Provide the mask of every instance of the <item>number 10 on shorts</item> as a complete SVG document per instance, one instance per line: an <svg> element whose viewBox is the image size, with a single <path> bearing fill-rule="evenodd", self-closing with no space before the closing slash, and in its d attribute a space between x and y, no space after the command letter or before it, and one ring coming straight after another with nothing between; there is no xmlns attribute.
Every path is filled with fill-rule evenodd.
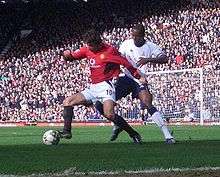
<svg viewBox="0 0 220 177"><path fill-rule="evenodd" d="M112 95L113 93L113 91L111 90L106 90L106 94L108 95Z"/></svg>

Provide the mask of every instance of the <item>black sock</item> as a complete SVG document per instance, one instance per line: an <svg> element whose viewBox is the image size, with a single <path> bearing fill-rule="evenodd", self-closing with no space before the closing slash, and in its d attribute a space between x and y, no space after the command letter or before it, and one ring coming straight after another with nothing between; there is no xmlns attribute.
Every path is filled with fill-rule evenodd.
<svg viewBox="0 0 220 177"><path fill-rule="evenodd" d="M66 132L71 132L71 125L73 117L74 117L73 112L73 108L70 106L64 106L63 114L64 122L64 126L63 131Z"/></svg>
<svg viewBox="0 0 220 177"><path fill-rule="evenodd" d="M98 110L101 115L104 115L103 105L100 101L96 101L95 106L97 110Z"/></svg>
<svg viewBox="0 0 220 177"><path fill-rule="evenodd" d="M157 112L157 111L156 107L152 106L153 107L147 108L149 114L152 115L156 112Z"/></svg>
<svg viewBox="0 0 220 177"><path fill-rule="evenodd" d="M140 105L142 110L146 109L147 107L148 113L152 116L155 112L159 111L155 108L157 107L152 106L154 105L148 106L141 101L141 105ZM143 118L142 119L143 121Z"/></svg>
<svg viewBox="0 0 220 177"><path fill-rule="evenodd" d="M123 130L124 130L128 133L130 137L132 137L138 133L123 119L124 118L120 116L116 114L115 114L115 119L113 121L115 124L116 125Z"/></svg>
<svg viewBox="0 0 220 177"><path fill-rule="evenodd" d="M124 118L116 114L115 115L115 119L113 121L115 124L116 125L123 130L125 130L131 137L137 134L137 132L123 119ZM95 104L96 109L103 115L104 113L103 108L103 104L101 102L97 101Z"/></svg>

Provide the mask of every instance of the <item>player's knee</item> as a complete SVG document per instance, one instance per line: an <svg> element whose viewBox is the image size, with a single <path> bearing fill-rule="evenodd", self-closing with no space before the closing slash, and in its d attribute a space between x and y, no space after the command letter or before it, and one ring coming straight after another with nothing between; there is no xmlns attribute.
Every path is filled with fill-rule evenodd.
<svg viewBox="0 0 220 177"><path fill-rule="evenodd" d="M69 97L68 97L64 99L63 104L64 107L72 106L72 99Z"/></svg>
<svg viewBox="0 0 220 177"><path fill-rule="evenodd" d="M113 121L115 118L115 114L113 113L104 113L104 116L109 120Z"/></svg>
<svg viewBox="0 0 220 177"><path fill-rule="evenodd" d="M146 100L147 98L148 102L152 102L153 96L151 93L147 92L144 96Z"/></svg>
<svg viewBox="0 0 220 177"><path fill-rule="evenodd" d="M152 96L153 98L152 94L148 93L150 94L146 94L144 95L140 98L141 102L141 108L144 109L145 109L151 106L152 104Z"/></svg>

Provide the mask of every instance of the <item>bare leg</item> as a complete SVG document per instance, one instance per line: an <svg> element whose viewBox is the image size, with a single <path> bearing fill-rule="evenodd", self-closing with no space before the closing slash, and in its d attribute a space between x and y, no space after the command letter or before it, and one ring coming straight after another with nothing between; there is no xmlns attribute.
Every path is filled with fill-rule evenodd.
<svg viewBox="0 0 220 177"><path fill-rule="evenodd" d="M64 108L63 113L64 123L64 127L62 132L60 132L61 138L71 139L70 138L72 137L71 130L71 126L72 120L74 117L73 110L73 106L78 105L83 105L87 103L86 99L85 98L82 93L78 93L66 98L63 103Z"/></svg>

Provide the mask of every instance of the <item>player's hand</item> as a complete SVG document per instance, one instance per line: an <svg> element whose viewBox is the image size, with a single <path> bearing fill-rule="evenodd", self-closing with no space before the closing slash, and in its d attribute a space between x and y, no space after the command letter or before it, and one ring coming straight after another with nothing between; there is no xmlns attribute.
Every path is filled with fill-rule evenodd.
<svg viewBox="0 0 220 177"><path fill-rule="evenodd" d="M148 63L148 59L143 57L139 57L139 61L137 62L137 66L140 67L141 67L147 63Z"/></svg>
<svg viewBox="0 0 220 177"><path fill-rule="evenodd" d="M67 49L69 50L65 50L63 53L64 59L67 61L72 61L72 59L71 50Z"/></svg>

